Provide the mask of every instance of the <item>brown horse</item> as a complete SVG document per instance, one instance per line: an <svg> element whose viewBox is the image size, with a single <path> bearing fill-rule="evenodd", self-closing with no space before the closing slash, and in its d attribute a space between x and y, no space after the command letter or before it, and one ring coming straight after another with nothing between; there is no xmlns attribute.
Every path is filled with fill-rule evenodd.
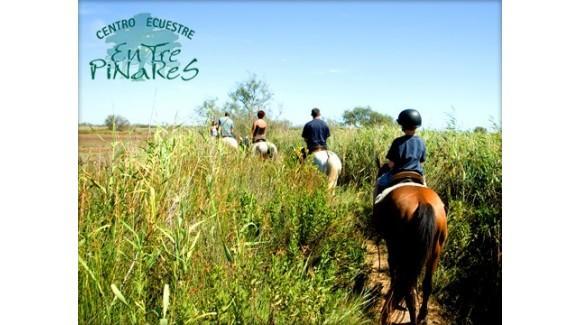
<svg viewBox="0 0 580 325"><path fill-rule="evenodd" d="M373 209L373 223L378 235L386 241L391 282L381 314L381 324L391 324L390 316L394 309L401 309L401 304L404 299L410 315L411 324L416 324L426 319L428 311L428 302L432 287L432 277L437 265L447 234L447 225L445 207L438 194L426 186L401 186L391 192L379 202L375 202ZM416 286L423 268L425 268L422 302L418 317L416 313Z"/></svg>

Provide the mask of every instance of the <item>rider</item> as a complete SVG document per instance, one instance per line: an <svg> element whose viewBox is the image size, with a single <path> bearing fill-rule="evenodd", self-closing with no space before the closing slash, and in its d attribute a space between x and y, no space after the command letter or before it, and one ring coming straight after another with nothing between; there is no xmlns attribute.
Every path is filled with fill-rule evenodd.
<svg viewBox="0 0 580 325"><path fill-rule="evenodd" d="M308 153L305 152L304 147L302 150L302 155L304 160L309 153L314 155L313 161L321 171L325 171L327 161L330 157L327 150L326 140L330 135L330 131L328 125L320 117L320 110L317 108L313 108L311 112L312 120L305 125L303 129L302 136L307 143Z"/></svg>
<svg viewBox="0 0 580 325"><path fill-rule="evenodd" d="M388 187L394 175L399 172L406 171L413 171L418 173L423 177L423 169L422 164L426 158L426 147L424 141L419 137L415 135L416 129L421 126L422 122L421 115L417 110L411 109L405 109L399 115L397 121L405 135L395 139L392 143L386 157L388 160L384 166L388 167L389 171L383 174L377 181L378 193Z"/></svg>
<svg viewBox="0 0 580 325"><path fill-rule="evenodd" d="M267 124L264 119L265 115L265 113L263 110L259 110L257 114L258 119L253 123L251 134L252 136L252 143L256 143L262 141L266 142L266 137L265 137L267 126Z"/></svg>
<svg viewBox="0 0 580 325"><path fill-rule="evenodd" d="M218 126L216 121L214 119L211 123L210 132L211 137L218 137Z"/></svg>
<svg viewBox="0 0 580 325"><path fill-rule="evenodd" d="M218 129L220 132L221 137L229 137L234 138L233 130L234 126L233 120L229 117L229 113L225 111L225 115L219 119L219 123Z"/></svg>
<svg viewBox="0 0 580 325"><path fill-rule="evenodd" d="M327 150L327 146L326 141L329 136L330 138L330 131L328 125L321 119L320 114L320 110L317 108L313 108L311 112L312 120L305 125L302 132L302 136L307 143L308 153L309 154L322 150Z"/></svg>

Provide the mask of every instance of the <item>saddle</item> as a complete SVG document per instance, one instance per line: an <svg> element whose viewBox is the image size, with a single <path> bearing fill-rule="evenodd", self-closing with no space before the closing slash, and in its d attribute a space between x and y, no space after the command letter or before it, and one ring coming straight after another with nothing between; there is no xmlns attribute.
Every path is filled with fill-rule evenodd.
<svg viewBox="0 0 580 325"><path fill-rule="evenodd" d="M411 186L426 187L425 181L423 176L417 172L411 171L402 171L393 175L391 181L386 188L375 188L375 204L379 203L393 191L400 187L407 186Z"/></svg>
<svg viewBox="0 0 580 325"><path fill-rule="evenodd" d="M304 161L308 156L309 155L315 153L315 152L327 150L327 147L323 146L316 146L309 149L302 147L300 150L301 157Z"/></svg>
<svg viewBox="0 0 580 325"><path fill-rule="evenodd" d="M323 151L328 150L326 146L318 145L313 147L312 147L308 149L308 154L311 154L319 151Z"/></svg>
<svg viewBox="0 0 580 325"><path fill-rule="evenodd" d="M390 187L396 185L396 184L410 182L425 185L425 180L423 176L419 173L414 171L402 171L397 173L392 176L390 184L387 186Z"/></svg>

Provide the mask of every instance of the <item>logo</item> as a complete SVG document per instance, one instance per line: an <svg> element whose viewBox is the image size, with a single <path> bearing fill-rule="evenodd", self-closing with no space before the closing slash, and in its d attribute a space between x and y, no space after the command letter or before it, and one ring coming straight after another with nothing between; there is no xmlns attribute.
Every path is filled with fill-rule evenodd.
<svg viewBox="0 0 580 325"><path fill-rule="evenodd" d="M199 75L199 70L196 66L197 58L191 58L181 61L185 56L182 52L182 44L177 41L181 38L185 41L191 41L196 33L193 29L181 23L167 19L155 17L148 13L142 13L128 19L123 19L104 26L96 31L96 38L112 44L104 57L94 59L89 62L90 74L92 80L103 78L108 80L123 79L134 81L161 80L175 80L190 81Z"/></svg>

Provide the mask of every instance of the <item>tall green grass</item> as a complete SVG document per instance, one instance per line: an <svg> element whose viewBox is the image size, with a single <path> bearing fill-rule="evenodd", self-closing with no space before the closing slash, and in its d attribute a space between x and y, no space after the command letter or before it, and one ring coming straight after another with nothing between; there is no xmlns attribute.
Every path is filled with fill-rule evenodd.
<svg viewBox="0 0 580 325"><path fill-rule="evenodd" d="M449 237L441 261L441 270L435 279L437 295L449 308L457 319L463 323L492 324L501 324L501 210L502 196L501 133L484 134L472 133L445 132L430 135L432 158L428 167L428 178L436 190L440 193L448 208Z"/></svg>
<svg viewBox="0 0 580 325"><path fill-rule="evenodd" d="M326 193L324 176L310 166L301 166L292 160L262 161L217 145L212 139L204 139L196 130L159 130L142 150L123 150L118 142L110 161L99 164L82 164L79 169L79 319L82 324L156 323L162 320L173 323L356 323L365 321L365 296L351 294L355 278L364 266L363 238L356 231L356 219L349 206ZM168 300L164 305L163 291L170 292Z"/></svg>
<svg viewBox="0 0 580 325"><path fill-rule="evenodd" d="M367 311L369 298L358 282L368 270L364 266L364 229L371 210L371 195L376 175L375 155L384 156L392 140L401 134L396 128L356 129L333 129L329 145L341 158L344 166L335 196L326 192L324 176L311 166L298 164L296 151L302 144L299 129L272 130L268 138L278 146L281 156L277 161L262 161L220 146L195 129L159 129L140 149L131 148L122 143L113 143L111 159L80 163L79 174L79 321L90 324L163 322L172 323L319 323L342 324L372 322L372 316ZM456 323L494 324L500 316L501 260L501 133L476 134L467 132L426 130L418 134L426 140L428 155L425 169L428 184L440 194L448 209L449 237L435 280L435 296L444 304Z"/></svg>

